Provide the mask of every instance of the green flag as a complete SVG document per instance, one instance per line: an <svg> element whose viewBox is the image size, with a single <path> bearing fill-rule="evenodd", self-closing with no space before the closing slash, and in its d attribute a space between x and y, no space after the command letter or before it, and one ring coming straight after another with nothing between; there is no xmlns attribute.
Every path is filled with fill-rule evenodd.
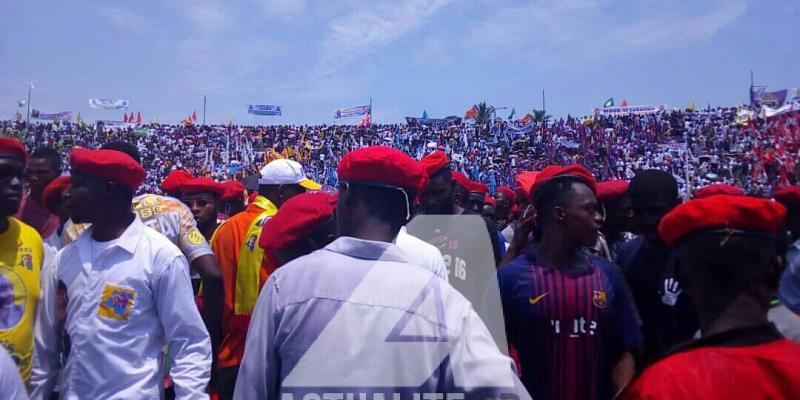
<svg viewBox="0 0 800 400"><path fill-rule="evenodd" d="M23 107L27 105L27 101L23 99L23 100L18 101L18 107Z"/></svg>
<svg viewBox="0 0 800 400"><path fill-rule="evenodd" d="M508 117L508 121L513 120L514 117L516 113L515 110L515 108L512 108L512 110L509 116Z"/></svg>
<svg viewBox="0 0 800 400"><path fill-rule="evenodd" d="M614 106L614 102L613 98L614 97L610 98L604 103L603 107L612 107Z"/></svg>

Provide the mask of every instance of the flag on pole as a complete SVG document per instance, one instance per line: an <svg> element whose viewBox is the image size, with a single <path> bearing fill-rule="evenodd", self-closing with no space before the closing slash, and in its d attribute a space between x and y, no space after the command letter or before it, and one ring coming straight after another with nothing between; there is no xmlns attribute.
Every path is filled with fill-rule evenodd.
<svg viewBox="0 0 800 400"><path fill-rule="evenodd" d="M514 117L516 113L515 108L512 107L512 110L508 118L509 121L513 120Z"/></svg>
<svg viewBox="0 0 800 400"><path fill-rule="evenodd" d="M128 116L127 113L128 112L124 113L124 117L123 119L125 123L129 122Z"/></svg>
<svg viewBox="0 0 800 400"><path fill-rule="evenodd" d="M27 105L27 100L23 99L18 102L18 107L23 107Z"/></svg>
<svg viewBox="0 0 800 400"><path fill-rule="evenodd" d="M628 107L628 104L627 100L623 99L622 103L619 105L622 107Z"/></svg>
<svg viewBox="0 0 800 400"><path fill-rule="evenodd" d="M428 119L428 115L426 110L424 110L422 115L421 118L422 119Z"/></svg>
<svg viewBox="0 0 800 400"><path fill-rule="evenodd" d="M195 122L197 121L197 118L196 111L193 111L193 113L191 117L192 121Z"/></svg>
<svg viewBox="0 0 800 400"><path fill-rule="evenodd" d="M529 113L522 118L522 122L525 124L527 124L531 122L533 118L531 114Z"/></svg>
<svg viewBox="0 0 800 400"><path fill-rule="evenodd" d="M371 114L368 114L360 121L359 126L370 126L371 124Z"/></svg>
<svg viewBox="0 0 800 400"><path fill-rule="evenodd" d="M142 123L142 118L140 112L137 112L137 116L136 121L137 125L141 125Z"/></svg>
<svg viewBox="0 0 800 400"><path fill-rule="evenodd" d="M609 98L603 105L604 108L611 107L615 106L614 105L614 102L613 97L611 98Z"/></svg>
<svg viewBox="0 0 800 400"><path fill-rule="evenodd" d="M696 106L694 101L691 101L687 107L687 109L693 112L694 111L695 111Z"/></svg>
<svg viewBox="0 0 800 400"><path fill-rule="evenodd" d="M477 107L473 105L470 109L466 111L465 116L466 119L471 119L476 117L477 115Z"/></svg>

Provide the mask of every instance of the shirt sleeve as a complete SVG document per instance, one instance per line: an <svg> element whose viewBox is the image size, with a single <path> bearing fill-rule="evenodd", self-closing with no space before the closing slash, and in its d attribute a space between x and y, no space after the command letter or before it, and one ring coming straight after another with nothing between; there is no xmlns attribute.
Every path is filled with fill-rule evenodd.
<svg viewBox="0 0 800 400"><path fill-rule="evenodd" d="M213 254L209 245L202 234L197 227L196 222L189 208L181 203L180 212L180 218L181 228L180 237L178 245L180 249L187 258L190 263L202 256Z"/></svg>
<svg viewBox="0 0 800 400"><path fill-rule="evenodd" d="M782 275L779 284L778 293L779 301L795 314L800 314L800 251L793 246L787 254L787 262L788 266Z"/></svg>
<svg viewBox="0 0 800 400"><path fill-rule="evenodd" d="M209 336L195 304L189 274L189 267L184 256L177 256L167 265L154 282L154 289L156 306L169 348L168 354L173 363L170 373L173 380L177 399L207 399L206 389L210 378L211 360L211 346Z"/></svg>
<svg viewBox="0 0 800 400"><path fill-rule="evenodd" d="M49 399L56 382L59 366L60 345L58 332L59 326L57 315L56 299L58 283L57 268L59 258L58 254L49 261L45 258L40 278L40 296L34 329L34 349L32 370L30 382L31 389L31 397L35 399Z"/></svg>
<svg viewBox="0 0 800 400"><path fill-rule="evenodd" d="M0 346L0 398L8 400L26 400L29 398L27 394L18 369L14 362L2 346Z"/></svg>
<svg viewBox="0 0 800 400"><path fill-rule="evenodd" d="M278 300L278 291L274 274L267 281L259 297L252 315L247 335L244 353L238 374L237 382L247 382L247 384L235 385L234 400L258 400L263 399L278 400L280 387L279 374L281 367L275 343L276 321L276 304Z"/></svg>

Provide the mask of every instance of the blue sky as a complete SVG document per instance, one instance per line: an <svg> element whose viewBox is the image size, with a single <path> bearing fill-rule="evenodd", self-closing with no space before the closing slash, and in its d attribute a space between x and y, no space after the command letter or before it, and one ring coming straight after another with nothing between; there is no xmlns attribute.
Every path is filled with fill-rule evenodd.
<svg viewBox="0 0 800 400"><path fill-rule="evenodd" d="M73 111L88 119L122 119L122 112L89 109L88 98L126 98L148 121L157 116L160 122L176 122L195 110L201 115L204 92L208 95L207 121L276 124L303 123L332 123L335 108L365 104L373 97L375 122L401 122L404 116L419 116L425 109L431 117L461 114L479 100L522 113L541 106L541 90L547 90L547 112L557 116L586 114L609 97L632 104L664 104L683 108L693 99L698 106L746 103L750 68L755 70L757 83L776 89L800 86L800 49L797 22L800 18L800 3L796 0L625 0L542 0L538 1L466 0L321 1L242 0L76 1L2 1L0 7L0 119L13 117L17 101L25 97L29 81L34 83L32 106L44 112ZM282 117L259 117L245 114L248 103L277 104L285 107ZM359 122L355 118L339 122Z"/></svg>

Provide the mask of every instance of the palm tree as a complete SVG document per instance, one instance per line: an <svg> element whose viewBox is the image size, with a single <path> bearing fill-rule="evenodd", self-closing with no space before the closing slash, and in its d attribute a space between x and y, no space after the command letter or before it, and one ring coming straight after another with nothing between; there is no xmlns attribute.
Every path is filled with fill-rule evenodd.
<svg viewBox="0 0 800 400"><path fill-rule="evenodd" d="M539 110L533 109L532 112L533 121L541 125L547 125L552 117L552 116L548 114L543 110Z"/></svg>
<svg viewBox="0 0 800 400"><path fill-rule="evenodd" d="M494 117L495 113L495 109L492 105L487 105L486 102L482 102L475 106L476 111L475 115L473 119L476 125L484 125L492 121Z"/></svg>

